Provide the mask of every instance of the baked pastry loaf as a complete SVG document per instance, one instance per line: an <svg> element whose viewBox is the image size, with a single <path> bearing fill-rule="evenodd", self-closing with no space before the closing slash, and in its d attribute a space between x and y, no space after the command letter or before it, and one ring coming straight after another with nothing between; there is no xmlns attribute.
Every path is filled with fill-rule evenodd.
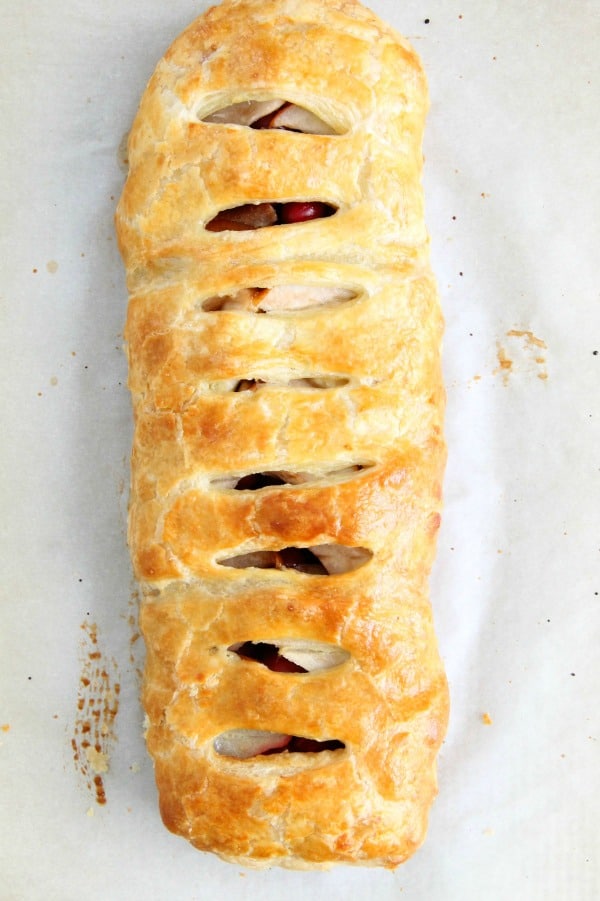
<svg viewBox="0 0 600 901"><path fill-rule="evenodd" d="M444 398L440 365L441 315L429 261L420 182L427 89L419 61L407 42L354 0L228 0L199 17L171 46L150 80L129 138L129 173L115 218L131 296L126 331L135 417L129 537L135 571L142 587L141 623L147 651L143 696L163 822L199 848L248 866L325 867L338 862L394 867L408 857L424 839L429 808L436 791L435 759L447 722L447 687L432 626L427 587L438 525L445 450L442 429Z"/></svg>

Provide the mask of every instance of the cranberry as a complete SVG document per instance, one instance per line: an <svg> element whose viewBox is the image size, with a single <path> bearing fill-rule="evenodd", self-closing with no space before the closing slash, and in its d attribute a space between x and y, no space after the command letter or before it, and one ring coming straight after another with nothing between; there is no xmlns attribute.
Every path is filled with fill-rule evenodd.
<svg viewBox="0 0 600 901"><path fill-rule="evenodd" d="M335 208L328 204L317 201L312 201L308 202L291 202L282 204L280 210L280 222L286 224L296 223L329 216L335 212Z"/></svg>
<svg viewBox="0 0 600 901"><path fill-rule="evenodd" d="M288 660L280 655L277 647L268 643L258 642L246 642L238 648L236 652L240 657L261 663L269 669L275 672L288 673L298 672L303 673L307 671L304 668Z"/></svg>
<svg viewBox="0 0 600 901"><path fill-rule="evenodd" d="M256 473L241 477L234 487L237 490L259 490L265 487L282 485L286 484L284 480L275 474L265 473Z"/></svg>

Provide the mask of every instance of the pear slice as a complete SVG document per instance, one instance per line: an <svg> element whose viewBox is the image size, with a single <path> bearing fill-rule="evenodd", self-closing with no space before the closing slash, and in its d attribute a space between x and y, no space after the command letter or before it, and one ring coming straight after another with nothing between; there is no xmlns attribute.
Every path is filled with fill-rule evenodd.
<svg viewBox="0 0 600 901"><path fill-rule="evenodd" d="M327 670L338 666L347 661L350 655L347 651L340 647L326 643L311 640L295 639L272 642L278 645L280 655L308 672Z"/></svg>
<svg viewBox="0 0 600 901"><path fill-rule="evenodd" d="M231 295L209 297L202 304L202 309L209 312L224 311L235 311L265 313L273 312L300 311L314 307L337 305L356 298L356 292L349 289L332 286L290 285L279 285L271 288L244 288Z"/></svg>
<svg viewBox="0 0 600 901"><path fill-rule="evenodd" d="M279 285L270 289L265 296L260 299L259 308L267 312L301 310L318 306L337 304L353 299L356 295L354 291L339 287L300 285Z"/></svg>
<svg viewBox="0 0 600 901"><path fill-rule="evenodd" d="M291 739L290 735L262 730L240 729L233 729L218 735L214 742L214 749L219 755L237 759L246 759L264 754L269 751L285 747Z"/></svg>
<svg viewBox="0 0 600 901"><path fill-rule="evenodd" d="M285 104L272 116L270 124L271 128L282 128L307 134L322 135L331 135L336 133L333 128L317 116L305 108L292 104Z"/></svg>
<svg viewBox="0 0 600 901"><path fill-rule="evenodd" d="M256 121L269 115L277 110L283 105L283 101L276 99L264 101L243 101L216 111L203 119L202 121L214 124L233 124L245 126L250 126Z"/></svg>
<svg viewBox="0 0 600 901"><path fill-rule="evenodd" d="M326 544L310 547L311 552L319 559L329 575L337 575L351 572L363 566L372 558L373 554L369 549L362 547L353 547L336 544Z"/></svg>

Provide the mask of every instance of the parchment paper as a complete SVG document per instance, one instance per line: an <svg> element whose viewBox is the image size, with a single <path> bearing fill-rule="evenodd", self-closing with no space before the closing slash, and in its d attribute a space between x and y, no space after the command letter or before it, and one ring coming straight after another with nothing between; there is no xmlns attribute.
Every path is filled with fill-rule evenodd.
<svg viewBox="0 0 600 901"><path fill-rule="evenodd" d="M415 901L572 901L600 898L597 664L600 597L599 427L600 323L598 259L600 26L598 3L518 2L372 0L372 8L412 39L427 68L432 101L425 148L427 217L446 318L445 365L448 393L446 506L432 586L432 602L452 695L451 725L439 762L439 789L425 846L396 873L340 868L327 873L245 872L195 851L160 823L151 766L144 749L138 691L143 652L136 628L136 596L124 537L131 423L122 340L126 293L111 220L124 177L122 143L146 81L166 46L208 3L100 0L32 0L1 5L1 193L2 551L0 662L0 897L5 901L66 901L241 898L411 899Z"/></svg>

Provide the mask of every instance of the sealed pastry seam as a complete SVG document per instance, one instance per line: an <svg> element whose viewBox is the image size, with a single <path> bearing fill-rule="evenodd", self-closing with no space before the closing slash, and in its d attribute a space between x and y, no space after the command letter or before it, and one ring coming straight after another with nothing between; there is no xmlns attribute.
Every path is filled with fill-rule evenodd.
<svg viewBox="0 0 600 901"><path fill-rule="evenodd" d="M407 42L355 0L225 0L194 21L164 54L144 93L129 139L130 170L115 216L130 298L125 334L135 421L128 540L143 596L139 618L147 649L143 688L148 748L154 762L161 814L166 826L201 849L242 865L322 869L338 863L396 867L422 844L436 787L436 760L448 717L448 691L433 626L427 586L440 518L445 453L440 352L442 321L423 215L421 143L429 98L420 62Z"/></svg>

